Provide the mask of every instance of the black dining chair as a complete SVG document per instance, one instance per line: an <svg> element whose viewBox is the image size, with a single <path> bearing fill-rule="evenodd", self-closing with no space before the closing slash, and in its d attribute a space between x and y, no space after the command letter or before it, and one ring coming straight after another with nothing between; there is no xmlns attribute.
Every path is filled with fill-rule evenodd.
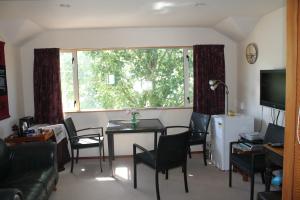
<svg viewBox="0 0 300 200"><path fill-rule="evenodd" d="M71 117L64 119L64 124L66 128L68 135L70 143L71 149L71 173L73 172L74 158L74 150L78 151L77 152L76 159L76 163L78 163L79 151L79 149L89 148L93 148L95 147L99 148L99 152L100 156L99 158L100 162L100 168L102 173L102 166L101 157L103 157L103 161L105 160L104 155L104 142L103 131L103 127L86 128L78 130L76 130L75 126ZM100 130L100 133L95 134L91 134L77 135L78 131L79 132L90 130ZM102 156L101 154L101 150L103 154Z"/></svg>
<svg viewBox="0 0 300 200"><path fill-rule="evenodd" d="M188 151L190 159L191 157L191 150L190 146L195 145L202 145L203 149L203 158L205 166L207 166L207 161L206 144L206 140L208 133L209 135L208 129L211 117L211 115L199 113L197 112L193 112L190 121L189 126L169 126L165 127L165 134L167 134L168 130L171 129L185 128L189 128L190 132L190 133L188 141Z"/></svg>
<svg viewBox="0 0 300 200"><path fill-rule="evenodd" d="M232 187L232 167L234 166L246 174L250 176L251 181L250 192L250 200L253 200L254 196L254 181L256 173L261 173L262 179L263 184L264 182L264 175L266 170L265 155L264 150L256 151L251 151L243 153L233 151L233 145L236 144L243 143L243 141L230 142L229 169L229 187ZM263 143L265 144L272 143L282 143L284 140L284 127L269 123L266 131ZM281 166L272 166L272 170L276 170L281 169Z"/></svg>
<svg viewBox="0 0 300 200"><path fill-rule="evenodd" d="M167 171L174 168L181 167L183 172L184 178L185 191L188 192L187 173L187 143L189 132L190 131L186 131L178 134L168 135L161 135L159 139L157 150L153 150L149 151L143 147L137 144L133 144L134 172L134 188L138 187L137 186L137 167L136 169L137 164L142 163L154 169L155 169L155 176L156 192L157 200L160 200L159 185L159 181L158 183L159 177L158 178L159 172L166 173L166 180L167 178ZM137 154L137 149L142 152L138 153Z"/></svg>

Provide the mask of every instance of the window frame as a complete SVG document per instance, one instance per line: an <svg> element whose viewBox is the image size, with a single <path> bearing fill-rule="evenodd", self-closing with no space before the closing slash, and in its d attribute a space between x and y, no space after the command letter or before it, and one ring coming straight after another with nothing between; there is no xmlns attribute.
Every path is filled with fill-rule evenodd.
<svg viewBox="0 0 300 200"><path fill-rule="evenodd" d="M178 109L189 109L193 106L191 102L192 100L188 101L189 89L190 86L189 81L189 60L188 51L193 50L192 46L169 46L167 47L162 46L158 47L138 47L116 48L100 48L102 49L94 48L87 48L65 49L60 49L60 53L72 53L73 84L74 96L74 108L73 110L69 110L63 111L68 113L77 112L82 112L105 111L119 111L128 110L128 108L118 109L102 109L98 108L92 109L80 109L80 99L79 95L80 93L79 89L78 68L78 61L77 52L80 51L95 51L110 50L143 49L150 49L148 48L159 49L159 48L164 49L172 48L174 49L178 48L183 50L183 61L184 83L184 105L179 107L156 107L142 108L138 108L136 109L143 110L156 110L161 109L159 110Z"/></svg>

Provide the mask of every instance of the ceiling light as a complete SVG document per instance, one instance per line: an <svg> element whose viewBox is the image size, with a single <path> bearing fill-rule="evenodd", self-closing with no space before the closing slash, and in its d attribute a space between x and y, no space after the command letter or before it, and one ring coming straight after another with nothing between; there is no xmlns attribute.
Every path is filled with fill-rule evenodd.
<svg viewBox="0 0 300 200"><path fill-rule="evenodd" d="M171 2L159 1L161 2L157 2L153 4L153 9L156 10L162 10L169 7L175 6L175 4Z"/></svg>
<svg viewBox="0 0 300 200"><path fill-rule="evenodd" d="M70 4L66 4L63 3L59 4L60 7L65 8L70 8L72 6Z"/></svg>

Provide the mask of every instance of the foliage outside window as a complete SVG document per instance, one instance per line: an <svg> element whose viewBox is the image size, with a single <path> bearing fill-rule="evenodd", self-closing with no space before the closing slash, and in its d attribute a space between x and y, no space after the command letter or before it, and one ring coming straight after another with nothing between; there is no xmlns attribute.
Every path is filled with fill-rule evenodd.
<svg viewBox="0 0 300 200"><path fill-rule="evenodd" d="M134 49L102 50L84 50L62 51L60 55L61 71L61 80L63 107L65 111L108 109L149 108L154 108L165 107L163 108L189 106L187 99L192 100L193 91L192 50L183 48L138 48Z"/></svg>

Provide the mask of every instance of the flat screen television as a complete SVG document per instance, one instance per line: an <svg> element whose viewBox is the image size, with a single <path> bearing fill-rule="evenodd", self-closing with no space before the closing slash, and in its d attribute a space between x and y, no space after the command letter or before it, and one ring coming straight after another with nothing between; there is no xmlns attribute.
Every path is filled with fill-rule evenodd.
<svg viewBox="0 0 300 200"><path fill-rule="evenodd" d="M260 73L260 105L266 106L282 110L285 110L285 95L286 77L286 73L285 69L277 69L275 70L261 70Z"/></svg>

